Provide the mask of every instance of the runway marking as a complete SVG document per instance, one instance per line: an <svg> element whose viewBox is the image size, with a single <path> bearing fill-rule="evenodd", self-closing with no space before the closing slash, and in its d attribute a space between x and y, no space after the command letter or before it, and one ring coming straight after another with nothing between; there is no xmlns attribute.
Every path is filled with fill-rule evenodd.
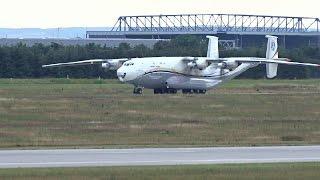
<svg viewBox="0 0 320 180"><path fill-rule="evenodd" d="M96 166L130 166L153 165L172 165L195 164L209 164L252 163L304 162L320 162L320 146L269 146L267 147L225 147L185 148L151 148L129 149L66 149L44 150L0 150L0 168L34 167L73 167Z"/></svg>
<svg viewBox="0 0 320 180"><path fill-rule="evenodd" d="M166 162L179 164L184 163L208 162L212 162L233 163L243 163L250 162L254 163L269 162L293 162L320 161L320 158L260 158L244 158L240 159L233 159L205 160L181 160L160 160L140 161L90 161L76 162L78 161L70 162L63 162L65 161L57 162L32 162L28 163L24 162L4 163L0 163L0 166L7 165L60 165L87 164L102 164L106 165L110 164L111 165L118 164L122 164L127 163L125 164L140 163L166 163Z"/></svg>
<svg viewBox="0 0 320 180"><path fill-rule="evenodd" d="M0 154L5 153L13 153L13 154L18 152L39 153L45 153L49 152L64 153L68 152L71 153L75 152L88 153L94 152L109 153L119 154L123 153L127 153L146 152L146 151L151 152L163 152L167 153L174 152L180 153L181 152L194 152L213 151L226 150L230 151L245 150L260 150L265 149L263 150L275 149L294 150L301 149L306 150L310 150L308 149L312 148L312 150L319 149L320 151L320 145L315 145L313 146L264 146L258 147L260 146L254 147L202 147L180 148L144 148L122 149L51 149L29 150L0 150Z"/></svg>

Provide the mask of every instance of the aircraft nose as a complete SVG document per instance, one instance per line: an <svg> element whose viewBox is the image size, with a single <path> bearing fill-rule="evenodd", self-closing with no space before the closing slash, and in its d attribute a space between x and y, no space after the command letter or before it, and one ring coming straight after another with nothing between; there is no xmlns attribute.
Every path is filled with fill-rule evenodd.
<svg viewBox="0 0 320 180"><path fill-rule="evenodd" d="M126 72L120 71L118 69L117 74L117 75L120 81L123 81L121 82L125 81L125 78L127 74Z"/></svg>

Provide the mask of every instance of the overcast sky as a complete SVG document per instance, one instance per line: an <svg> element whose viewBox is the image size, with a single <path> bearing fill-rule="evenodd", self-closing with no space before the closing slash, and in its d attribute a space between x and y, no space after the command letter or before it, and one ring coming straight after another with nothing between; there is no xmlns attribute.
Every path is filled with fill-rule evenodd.
<svg viewBox="0 0 320 180"><path fill-rule="evenodd" d="M124 15L170 14L189 13L229 13L252 14L280 15L289 16L297 16L320 17L320 5L319 0L240 0L0 0L1 7L0 14L0 28L10 27L11 28L34 27L46 28L59 27L99 27L113 26L119 16Z"/></svg>

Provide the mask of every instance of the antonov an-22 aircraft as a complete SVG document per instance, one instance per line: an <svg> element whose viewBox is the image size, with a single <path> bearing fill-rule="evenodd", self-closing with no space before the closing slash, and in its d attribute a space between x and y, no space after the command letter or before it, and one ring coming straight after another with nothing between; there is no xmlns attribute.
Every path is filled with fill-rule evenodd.
<svg viewBox="0 0 320 180"><path fill-rule="evenodd" d="M145 88L154 89L154 94L173 93L177 93L178 90L182 90L182 93L199 93L204 94L207 90L211 89L224 82L234 78L249 69L255 67L260 64L266 64L266 73L268 78L274 78L277 74L278 64L309 66L319 67L319 64L292 62L286 58L278 58L278 50L277 37L273 36L267 35L268 42L267 43L266 58L252 57L239 57L219 58L218 45L218 38L214 36L207 36L209 39L207 57L154 57L134 58L112 59L96 59L72 62L43 65L44 67L70 66L96 64L101 64L103 68L111 70L117 70L117 75L120 81L132 84L134 85L133 94L141 94L144 87Z"/></svg>

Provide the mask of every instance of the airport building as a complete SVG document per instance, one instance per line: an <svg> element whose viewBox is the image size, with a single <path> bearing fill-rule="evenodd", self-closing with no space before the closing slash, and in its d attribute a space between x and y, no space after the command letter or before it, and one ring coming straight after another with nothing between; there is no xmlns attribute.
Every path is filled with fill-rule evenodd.
<svg viewBox="0 0 320 180"><path fill-rule="evenodd" d="M27 46L32 46L36 44L50 45L54 43L67 46L72 45L78 45L82 46L90 44L95 44L108 47L117 47L122 43L126 43L130 45L131 46L136 46L142 44L146 46L147 47L152 48L154 44L158 42L160 40L158 39L142 39L144 40L136 39L121 39L117 38L109 39L111 38L105 39L91 39L85 38L87 39L75 38L72 39L60 38L11 38L0 38L0 46L12 46L16 45L20 43L24 44Z"/></svg>
<svg viewBox="0 0 320 180"><path fill-rule="evenodd" d="M123 16L119 17L114 26L110 31L86 31L86 38L91 39L106 39L110 38L133 39L170 39L179 35L184 35L189 34L202 36L209 35L214 35L220 37L220 44L226 47L243 47L255 45L260 45L265 42L264 36L268 34L279 36L279 45L283 47L316 46L320 47L320 18L302 17L271 16L265 15L252 15L230 14L181 14L177 15L159 15L137 16Z"/></svg>

